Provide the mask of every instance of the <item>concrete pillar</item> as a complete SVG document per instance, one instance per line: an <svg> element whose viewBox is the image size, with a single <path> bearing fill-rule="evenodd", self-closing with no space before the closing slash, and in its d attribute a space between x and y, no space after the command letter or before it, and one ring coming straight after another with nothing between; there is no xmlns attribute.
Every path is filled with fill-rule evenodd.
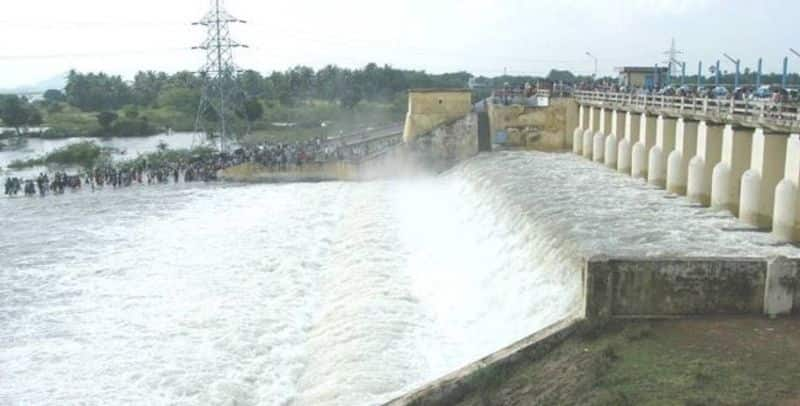
<svg viewBox="0 0 800 406"><path fill-rule="evenodd" d="M667 188L668 192L680 195L686 195L688 179L688 168L690 159L696 155L697 147L697 140L698 122L680 118L676 124L676 143L675 150L669 154L667 172Z"/></svg>
<svg viewBox="0 0 800 406"><path fill-rule="evenodd" d="M720 210L727 210L738 216L740 204L741 178L745 171L750 168L752 151L752 129L736 128L728 124L724 129L721 161L715 166L712 179L712 186L711 207Z"/></svg>
<svg viewBox="0 0 800 406"><path fill-rule="evenodd" d="M599 122L598 129L595 134L593 138L593 152L592 156L594 161L600 163L604 163L605 141L606 133L603 132L606 127L606 121L608 117L606 110L607 109L601 108L599 114Z"/></svg>
<svg viewBox="0 0 800 406"><path fill-rule="evenodd" d="M589 159L593 158L592 157L593 147L593 142L594 132L598 127L596 120L596 108L589 106L589 124L583 135L582 150L583 156Z"/></svg>
<svg viewBox="0 0 800 406"><path fill-rule="evenodd" d="M798 199L798 190L800 190L800 134L792 134L788 140L786 150L786 157L784 178L778 185L775 192L775 202L773 224L773 235L779 239L786 241L796 241L800 240L800 199Z"/></svg>
<svg viewBox="0 0 800 406"><path fill-rule="evenodd" d="M600 127L602 132L607 136L611 133L612 122L613 118L613 109L604 109L603 113L603 123Z"/></svg>
<svg viewBox="0 0 800 406"><path fill-rule="evenodd" d="M649 159L649 152L656 143L656 128L657 122L656 117L650 116L643 112L640 117L639 139L633 148L631 168L632 166L632 176L635 178L642 178L647 179L648 175Z"/></svg>
<svg viewBox="0 0 800 406"><path fill-rule="evenodd" d="M781 134L769 134L758 128L753 134L751 162L750 169L743 174L741 184L740 212L739 216L742 221L760 228L770 228L772 225L775 202L774 196L777 185L784 178L786 162L786 152L788 137Z"/></svg>
<svg viewBox="0 0 800 406"><path fill-rule="evenodd" d="M624 113L614 110L611 112L611 125L610 130L606 138L605 153L605 165L611 169L616 169L618 161L618 152L620 133L620 123L624 123L625 117Z"/></svg>
<svg viewBox="0 0 800 406"><path fill-rule="evenodd" d="M587 107L580 105L578 115L578 126L574 129L572 147L573 153L580 155L582 155L583 138L583 134L586 128L586 111Z"/></svg>
<svg viewBox="0 0 800 406"><path fill-rule="evenodd" d="M566 125L565 132L564 136L566 144L566 148L572 148L573 144L573 135L577 129L581 127L581 124L579 114L579 106L577 102L573 100L567 103L566 110Z"/></svg>
<svg viewBox="0 0 800 406"><path fill-rule="evenodd" d="M619 142L617 160L618 158L617 169L620 172L625 173L630 175L632 172L631 166L632 160L632 148L638 137L640 125L640 121L638 116L630 112L625 112L624 138Z"/></svg>
<svg viewBox="0 0 800 406"><path fill-rule="evenodd" d="M720 162L722 149L723 126L715 125L709 125L706 121L701 121L698 126L696 151L697 155L690 160L688 174L687 191L687 195L690 201L707 206L711 204L711 191L713 168Z"/></svg>
<svg viewBox="0 0 800 406"><path fill-rule="evenodd" d="M656 131L656 144L649 152L648 183L661 188L665 188L667 179L667 159L669 154L675 149L676 133L676 120L672 118L668 118L660 115L657 120Z"/></svg>

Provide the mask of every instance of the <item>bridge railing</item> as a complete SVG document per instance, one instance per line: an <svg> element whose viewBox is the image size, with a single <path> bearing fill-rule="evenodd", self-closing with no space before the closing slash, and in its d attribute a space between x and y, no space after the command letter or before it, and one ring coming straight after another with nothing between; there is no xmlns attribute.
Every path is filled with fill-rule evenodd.
<svg viewBox="0 0 800 406"><path fill-rule="evenodd" d="M690 115L720 120L738 120L746 123L763 124L768 124L780 127L787 127L792 130L800 129L800 105L789 103L775 103L770 101L756 100L737 100L733 98L720 98L667 96L655 94L643 94L590 91L575 91L575 97L580 103L584 103L643 111L662 112L683 115Z"/></svg>

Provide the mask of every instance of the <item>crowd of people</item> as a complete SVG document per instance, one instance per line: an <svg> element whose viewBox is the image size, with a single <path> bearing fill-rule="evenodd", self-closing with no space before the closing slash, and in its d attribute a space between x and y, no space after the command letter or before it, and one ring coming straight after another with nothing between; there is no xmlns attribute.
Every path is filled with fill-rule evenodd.
<svg viewBox="0 0 800 406"><path fill-rule="evenodd" d="M266 142L253 146L239 148L231 152L215 153L167 162L148 162L145 158L111 164L89 170L82 173L70 175L65 172L54 172L51 182L50 175L42 173L34 179L25 179L17 177L5 178L5 196L61 194L66 190L78 190L82 188L96 189L109 187L117 189L137 185L170 184L216 181L221 170L246 163L255 163L265 167L272 171L289 171L300 167L334 161L356 161L390 146L397 141L393 138L386 138L367 143L362 140L355 142L351 139L342 139L329 141L318 138L307 141L288 143L278 143Z"/></svg>
<svg viewBox="0 0 800 406"><path fill-rule="evenodd" d="M49 175L41 172L35 179L23 179L16 177L7 178L5 184L5 195L11 196L19 194L21 192L28 196L39 194L43 196L48 193L59 194L64 193L65 189L79 189L82 184L82 178L78 175L69 175L64 172L55 172L51 182Z"/></svg>

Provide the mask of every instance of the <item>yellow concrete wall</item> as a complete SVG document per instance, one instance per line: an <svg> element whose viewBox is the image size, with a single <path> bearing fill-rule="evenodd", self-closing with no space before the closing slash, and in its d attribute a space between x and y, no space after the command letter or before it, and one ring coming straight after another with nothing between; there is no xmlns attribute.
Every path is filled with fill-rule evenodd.
<svg viewBox="0 0 800 406"><path fill-rule="evenodd" d="M409 106L404 131L404 142L412 142L419 137L444 124L465 116L472 111L472 95L470 91L465 89L422 89L409 91Z"/></svg>
<svg viewBox="0 0 800 406"><path fill-rule="evenodd" d="M647 74L645 73L626 73L629 82L628 84L629 86L640 87L644 87Z"/></svg>
<svg viewBox="0 0 800 406"><path fill-rule="evenodd" d="M510 146L542 151L560 151L568 148L571 143L567 124L570 106L574 107L574 101L567 99L562 100L552 100L550 107L527 107L520 105L512 105L508 106L491 104L489 110L492 137L494 138L497 131L505 131L508 135L508 142Z"/></svg>

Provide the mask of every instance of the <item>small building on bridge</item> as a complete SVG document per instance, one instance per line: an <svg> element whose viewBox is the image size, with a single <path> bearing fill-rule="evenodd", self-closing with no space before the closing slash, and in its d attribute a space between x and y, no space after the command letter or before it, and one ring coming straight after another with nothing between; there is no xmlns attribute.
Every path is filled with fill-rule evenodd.
<svg viewBox="0 0 800 406"><path fill-rule="evenodd" d="M620 85L626 87L649 88L654 88L664 83L668 74L668 67L654 67L656 66L646 67L629 66L627 67L621 67L617 68L620 74Z"/></svg>

